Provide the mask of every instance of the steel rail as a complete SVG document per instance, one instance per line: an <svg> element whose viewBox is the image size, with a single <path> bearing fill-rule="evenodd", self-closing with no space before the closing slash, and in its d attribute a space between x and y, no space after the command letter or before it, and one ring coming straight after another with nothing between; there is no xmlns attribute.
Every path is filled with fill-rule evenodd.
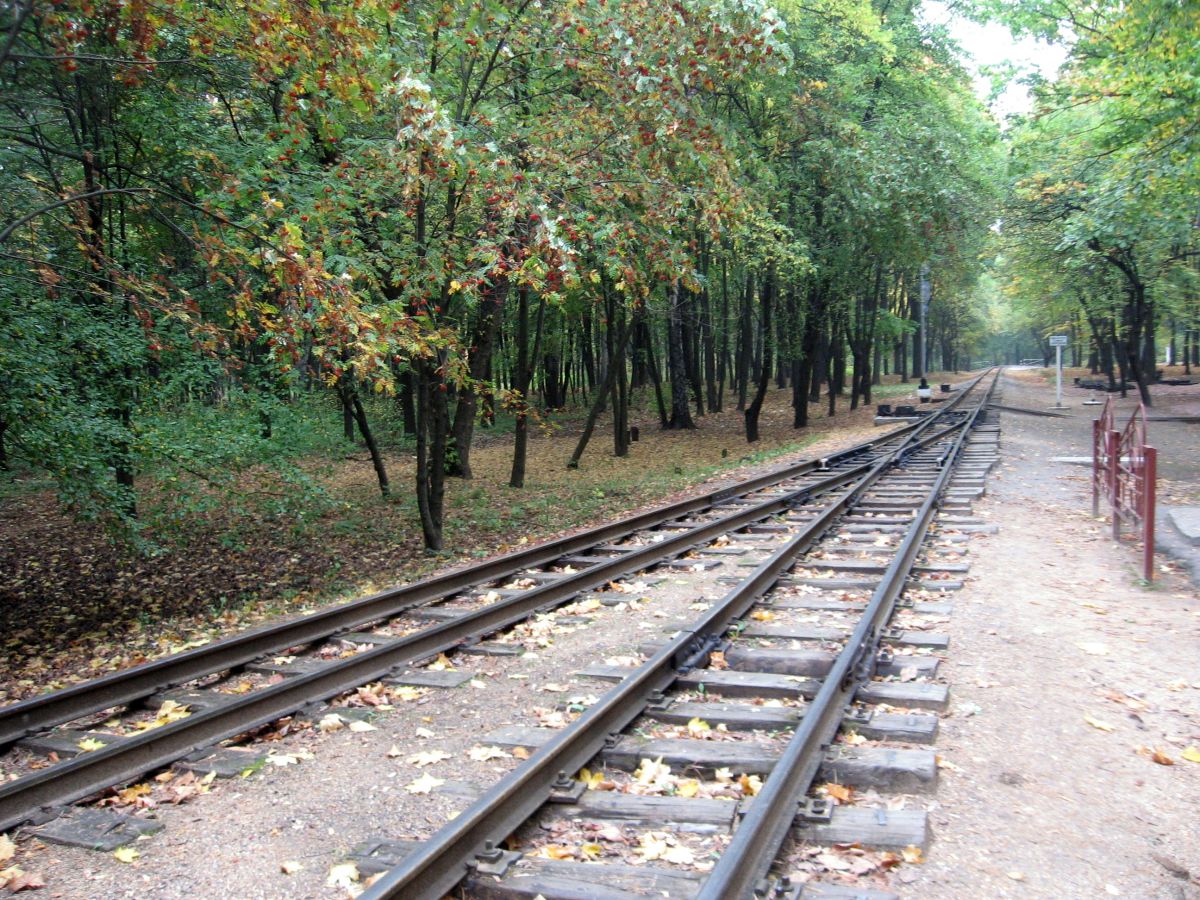
<svg viewBox="0 0 1200 900"><path fill-rule="evenodd" d="M808 792L828 746L858 688L873 675L882 630L890 618L940 502L941 495L952 474L964 442L985 409L999 379L997 375L978 406L969 415L957 439L943 459L941 471L867 605L863 616L835 661L780 758L738 826L731 841L704 882L695 900L745 900L756 896L793 823L799 803Z"/></svg>
<svg viewBox="0 0 1200 900"><path fill-rule="evenodd" d="M222 671L237 668L263 656L353 630L469 588L488 584L523 570L543 566L555 560L683 516L708 511L725 500L775 485L866 453L880 443L911 432L923 423L912 423L883 436L824 457L787 466L729 486L534 547L397 588L388 589L351 602L224 638L199 648L166 657L73 686L0 707L0 749L25 736L108 709L137 702L160 691Z"/></svg>
<svg viewBox="0 0 1200 900"><path fill-rule="evenodd" d="M0 785L0 832L30 819L41 809L57 807L130 780L201 749L273 722L306 706L390 675L398 669L450 650L476 637L512 626L541 609L550 608L626 574L676 556L732 530L750 525L813 497L837 489L873 467L866 461L813 483L767 499L614 558L603 561L571 575L368 650L267 687L138 735L122 737L106 746Z"/></svg>
<svg viewBox="0 0 1200 900"><path fill-rule="evenodd" d="M676 634L668 643L537 751L525 763L498 782L469 807L435 833L361 894L369 900L403 897L407 900L435 900L447 894L469 873L473 859L493 851L496 844L513 831L551 797L557 785L588 762L608 741L634 721L650 702L678 680L680 667L694 664L714 648L733 622L743 617L793 563L904 454L967 427L970 418L917 443L914 439L937 419L936 415L921 423L900 445L871 465L852 486L688 628ZM982 379L982 375L971 383L970 390Z"/></svg>

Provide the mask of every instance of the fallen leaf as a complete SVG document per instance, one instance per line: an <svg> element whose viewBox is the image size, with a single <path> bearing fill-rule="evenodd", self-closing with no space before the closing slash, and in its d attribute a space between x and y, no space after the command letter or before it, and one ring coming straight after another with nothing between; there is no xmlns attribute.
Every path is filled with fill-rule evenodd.
<svg viewBox="0 0 1200 900"><path fill-rule="evenodd" d="M939 769L944 769L955 772L962 771L961 767L939 755L936 755L936 764Z"/></svg>
<svg viewBox="0 0 1200 900"><path fill-rule="evenodd" d="M914 845L909 845L903 849L901 855L904 862L910 864L921 864L924 862L921 849Z"/></svg>
<svg viewBox="0 0 1200 900"><path fill-rule="evenodd" d="M473 760L482 762L502 758L509 758L510 754L497 746L475 746L468 753L469 757Z"/></svg>
<svg viewBox="0 0 1200 900"><path fill-rule="evenodd" d="M700 784L698 780L694 779L685 779L676 785L675 795L687 798L696 796L700 788Z"/></svg>
<svg viewBox="0 0 1200 900"><path fill-rule="evenodd" d="M486 682L478 678L474 678L469 681L469 685L476 689L486 690L487 686Z"/></svg>
<svg viewBox="0 0 1200 900"><path fill-rule="evenodd" d="M757 775L749 775L743 774L738 779L738 783L746 796L755 796L761 790L762 786L761 778Z"/></svg>
<svg viewBox="0 0 1200 900"><path fill-rule="evenodd" d="M104 742L94 738L84 738L76 744L83 752L89 752L96 751L108 745Z"/></svg>
<svg viewBox="0 0 1200 900"><path fill-rule="evenodd" d="M386 756L389 758L398 758L404 755L404 751L400 749L397 745L393 744L391 748L387 752Z"/></svg>
<svg viewBox="0 0 1200 900"><path fill-rule="evenodd" d="M378 729L373 725L365 721L357 720L352 720L349 726L350 731L360 733L374 731Z"/></svg>
<svg viewBox="0 0 1200 900"><path fill-rule="evenodd" d="M114 858L123 863L131 863L140 857L139 851L132 847L128 846L124 846L115 850L113 854Z"/></svg>
<svg viewBox="0 0 1200 900"><path fill-rule="evenodd" d="M832 797L840 803L850 803L853 791L850 787L835 783L827 783L821 786L821 790L828 796Z"/></svg>
<svg viewBox="0 0 1200 900"><path fill-rule="evenodd" d="M1086 723L1095 728L1104 732L1111 732L1114 730L1114 726L1097 719L1089 715L1085 715L1084 719Z"/></svg>
<svg viewBox="0 0 1200 900"><path fill-rule="evenodd" d="M408 757L408 763L419 767L423 767L437 763L450 758L452 754L439 750L433 750L429 751L421 751Z"/></svg>
<svg viewBox="0 0 1200 900"><path fill-rule="evenodd" d="M638 846L635 851L644 861L651 861L663 858L670 848L667 839L668 835L660 832L646 832L641 835Z"/></svg>
<svg viewBox="0 0 1200 900"><path fill-rule="evenodd" d="M689 848L682 846L679 846L668 849L660 858L666 862L681 865L693 865L695 861L693 853Z"/></svg>
<svg viewBox="0 0 1200 900"><path fill-rule="evenodd" d="M444 653L440 653L435 661L428 666L429 671L455 671L455 668L450 660Z"/></svg>
<svg viewBox="0 0 1200 900"><path fill-rule="evenodd" d="M774 620L776 618L776 614L768 610L756 610L751 613L751 618L758 621L763 621L765 622Z"/></svg>
<svg viewBox="0 0 1200 900"><path fill-rule="evenodd" d="M1183 750L1181 755L1184 760L1195 763L1200 763L1200 749L1190 745Z"/></svg>
<svg viewBox="0 0 1200 900"><path fill-rule="evenodd" d="M1025 877L1023 873L1018 871L1010 871L1005 873L1007 877L1015 881L1023 881Z"/></svg>
<svg viewBox="0 0 1200 900"><path fill-rule="evenodd" d="M16 848L15 845L7 835L0 834L0 864L4 863L10 860L14 857Z"/></svg>
<svg viewBox="0 0 1200 900"><path fill-rule="evenodd" d="M548 844L540 847L532 855L536 857L558 860L572 859L575 855L575 850L568 846L557 844Z"/></svg>
<svg viewBox="0 0 1200 900"><path fill-rule="evenodd" d="M414 732L417 737L422 738L431 738L435 736L431 730L423 727L419 727Z"/></svg>
<svg viewBox="0 0 1200 900"><path fill-rule="evenodd" d="M710 653L708 667L717 670L725 670L729 668L723 651L715 651Z"/></svg>
<svg viewBox="0 0 1200 900"><path fill-rule="evenodd" d="M348 889L359 880L360 874L355 863L347 862L331 866L327 879L327 886Z"/></svg>
<svg viewBox="0 0 1200 900"><path fill-rule="evenodd" d="M444 784L444 780L436 778L429 773L425 773L405 787L406 791L415 794L428 794L434 788Z"/></svg>
<svg viewBox="0 0 1200 900"><path fill-rule="evenodd" d="M282 873L288 875L292 875L297 873L302 870L302 865L297 861L286 861L281 864L280 868Z"/></svg>
<svg viewBox="0 0 1200 900"><path fill-rule="evenodd" d="M1091 655L1096 655L1103 656L1108 654L1108 649L1105 644L1098 642L1077 642L1076 645L1078 648Z"/></svg>
<svg viewBox="0 0 1200 900"><path fill-rule="evenodd" d="M541 689L547 692L560 693L569 692L569 688L560 684L554 683L546 683Z"/></svg>
<svg viewBox="0 0 1200 900"><path fill-rule="evenodd" d="M335 713L329 713L320 719L317 726L319 731L327 733L337 731L345 727L345 722L339 714Z"/></svg>
<svg viewBox="0 0 1200 900"><path fill-rule="evenodd" d="M512 756L519 759L524 760L529 759L530 755L530 751L523 747L515 747L512 751Z"/></svg>
<svg viewBox="0 0 1200 900"><path fill-rule="evenodd" d="M26 890L32 890L42 888L47 885L40 875L22 870L18 867L14 867L16 871L10 870L0 873L0 887L6 886L11 893L16 893ZM6 881L6 872L12 872L8 876Z"/></svg>
<svg viewBox="0 0 1200 900"><path fill-rule="evenodd" d="M698 717L693 717L687 724L687 729L690 734L694 736L700 736L712 731L711 725Z"/></svg>

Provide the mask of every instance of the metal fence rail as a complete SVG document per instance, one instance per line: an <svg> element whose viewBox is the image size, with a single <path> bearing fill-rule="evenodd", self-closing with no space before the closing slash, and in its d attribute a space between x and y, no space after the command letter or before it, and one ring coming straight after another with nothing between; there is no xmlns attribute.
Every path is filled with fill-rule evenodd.
<svg viewBox="0 0 1200 900"><path fill-rule="evenodd" d="M1093 460L1092 477L1093 515L1099 516L1102 497L1111 507L1113 539L1120 541L1123 523L1130 525L1135 534L1140 531L1143 541L1143 576L1148 582L1154 579L1154 547L1157 450L1147 444L1147 418L1144 406L1140 403L1123 428L1117 429L1115 405L1109 397L1100 416L1093 424Z"/></svg>

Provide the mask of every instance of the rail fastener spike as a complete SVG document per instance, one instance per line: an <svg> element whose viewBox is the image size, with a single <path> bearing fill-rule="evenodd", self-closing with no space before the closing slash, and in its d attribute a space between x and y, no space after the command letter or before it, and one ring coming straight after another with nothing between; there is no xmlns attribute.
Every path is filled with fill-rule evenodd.
<svg viewBox="0 0 1200 900"><path fill-rule="evenodd" d="M803 824L817 823L828 823L832 820L834 805L828 797L806 797L797 805L796 818Z"/></svg>
<svg viewBox="0 0 1200 900"><path fill-rule="evenodd" d="M483 849L475 856L470 865L478 874L495 876L500 877L504 876L514 863L523 857L519 851L505 851L496 846L495 841L487 840Z"/></svg>
<svg viewBox="0 0 1200 900"><path fill-rule="evenodd" d="M565 804L575 804L579 802L585 792L587 787L585 783L569 776L564 771L560 771L556 779L551 786L551 791L547 802Z"/></svg>

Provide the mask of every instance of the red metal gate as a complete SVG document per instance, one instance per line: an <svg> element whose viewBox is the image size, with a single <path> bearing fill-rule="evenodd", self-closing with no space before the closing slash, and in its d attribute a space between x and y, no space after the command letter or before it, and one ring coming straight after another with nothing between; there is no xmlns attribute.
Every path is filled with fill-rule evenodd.
<svg viewBox="0 0 1200 900"><path fill-rule="evenodd" d="M1135 533L1140 530L1143 540L1143 575L1148 582L1154 578L1154 533L1155 525L1156 449L1146 445L1146 412L1141 403L1120 432L1116 427L1114 403L1109 396L1100 418L1093 422L1093 467L1092 476L1093 514L1099 516L1101 496L1112 506L1113 539L1120 541L1123 522L1131 525Z"/></svg>

